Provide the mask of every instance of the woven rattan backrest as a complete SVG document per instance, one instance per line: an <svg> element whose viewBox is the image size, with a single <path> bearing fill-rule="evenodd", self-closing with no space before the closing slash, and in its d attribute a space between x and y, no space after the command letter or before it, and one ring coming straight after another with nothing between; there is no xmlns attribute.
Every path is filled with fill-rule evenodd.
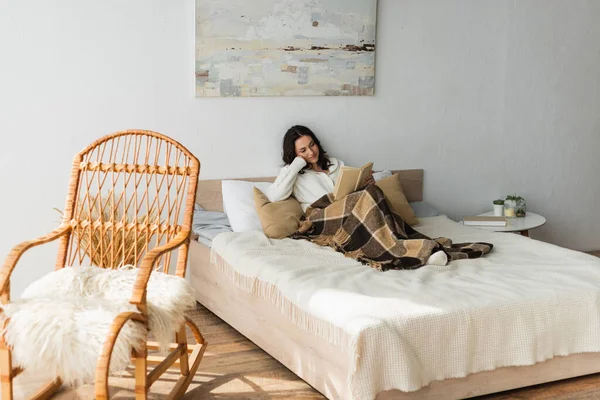
<svg viewBox="0 0 600 400"><path fill-rule="evenodd" d="M94 265L106 268L118 268L128 264L136 265L149 250L165 244L182 231L190 232L200 163L184 146L164 135L150 131L130 130L109 135L94 142L74 158L68 196L63 216L63 223L73 226L72 233L61 242L57 262L57 268L78 265ZM172 266L171 253L167 253L155 266L168 273ZM187 258L187 245L178 254L177 265L185 265Z"/></svg>

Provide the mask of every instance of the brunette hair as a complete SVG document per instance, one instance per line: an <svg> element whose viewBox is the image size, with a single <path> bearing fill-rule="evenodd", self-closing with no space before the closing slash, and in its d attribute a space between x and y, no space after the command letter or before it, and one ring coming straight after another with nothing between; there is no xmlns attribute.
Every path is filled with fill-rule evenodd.
<svg viewBox="0 0 600 400"><path fill-rule="evenodd" d="M292 163L296 157L296 151L295 144L296 140L304 136L310 136L312 140L317 146L319 150L319 155L317 164L321 169L326 170L331 166L331 163L319 140L313 132L307 127L299 125L294 125L286 133L283 140L283 162L287 165ZM308 165L305 169L310 168Z"/></svg>

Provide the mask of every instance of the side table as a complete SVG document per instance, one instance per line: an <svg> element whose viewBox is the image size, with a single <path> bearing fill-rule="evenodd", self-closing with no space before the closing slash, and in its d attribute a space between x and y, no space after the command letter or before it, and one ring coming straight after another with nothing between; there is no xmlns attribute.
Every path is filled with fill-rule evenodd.
<svg viewBox="0 0 600 400"><path fill-rule="evenodd" d="M521 235L529 237L529 230L537 228L545 224L546 220L543 216L528 211L524 217L507 218L507 226L479 226L469 225L475 228L498 232L519 232ZM494 216L493 211L480 214L477 216Z"/></svg>

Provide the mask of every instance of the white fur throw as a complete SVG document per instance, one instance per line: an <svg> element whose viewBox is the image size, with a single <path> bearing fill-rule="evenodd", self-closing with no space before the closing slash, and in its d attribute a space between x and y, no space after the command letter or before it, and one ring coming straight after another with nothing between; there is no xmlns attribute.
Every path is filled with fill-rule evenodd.
<svg viewBox="0 0 600 400"><path fill-rule="evenodd" d="M125 311L137 311L136 307L129 303L138 269L107 270L95 267L68 267L51 273L32 283L24 292L21 300L9 303L4 308L4 314L11 319L6 332L6 340L13 349L13 363L30 371L51 372L62 379L66 384L74 385L94 381L96 364L111 325L118 314ZM148 320L149 329L163 349L167 348L185 319L185 312L195 307L195 299L192 287L185 279L158 272L152 272L147 288ZM130 361L131 350L138 347L146 338L146 331L142 324L130 321L121 330L111 358L111 372L123 371Z"/></svg>

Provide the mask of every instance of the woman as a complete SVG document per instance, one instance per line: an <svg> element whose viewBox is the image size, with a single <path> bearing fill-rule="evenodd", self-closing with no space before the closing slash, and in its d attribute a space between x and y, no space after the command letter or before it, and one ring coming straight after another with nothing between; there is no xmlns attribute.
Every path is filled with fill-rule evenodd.
<svg viewBox="0 0 600 400"><path fill-rule="evenodd" d="M267 196L271 202L282 201L293 195L300 203L304 211L313 203L320 198L332 192L341 167L345 165L342 161L327 155L318 139L310 129L304 126L297 125L290 128L284 136L283 145L283 160L285 164L274 183L267 192ZM371 176L366 185L374 183L375 182Z"/></svg>
<svg viewBox="0 0 600 400"><path fill-rule="evenodd" d="M318 244L329 246L376 269L383 271L390 269L414 269L426 264L445 265L450 260L479 257L491 250L493 246L487 243L453 244L448 238L431 239L414 230L389 208L382 191L375 185L372 175L363 189L350 194L334 203L330 195L333 191L336 180L343 162L327 155L314 133L306 127L297 125L289 129L283 139L283 160L285 164L273 185L267 190L267 196L271 202L284 200L293 195L300 203L306 214L306 219L299 230L293 237L297 239L306 239Z"/></svg>
<svg viewBox="0 0 600 400"><path fill-rule="evenodd" d="M288 130L283 139L283 160L285 164L274 183L267 192L267 196L271 202L284 200L293 195L300 203L304 212L314 202L327 194L332 192L340 170L344 166L344 162L333 157L328 157L319 140L311 130L304 126L295 125ZM366 184L375 183L372 176Z"/></svg>

